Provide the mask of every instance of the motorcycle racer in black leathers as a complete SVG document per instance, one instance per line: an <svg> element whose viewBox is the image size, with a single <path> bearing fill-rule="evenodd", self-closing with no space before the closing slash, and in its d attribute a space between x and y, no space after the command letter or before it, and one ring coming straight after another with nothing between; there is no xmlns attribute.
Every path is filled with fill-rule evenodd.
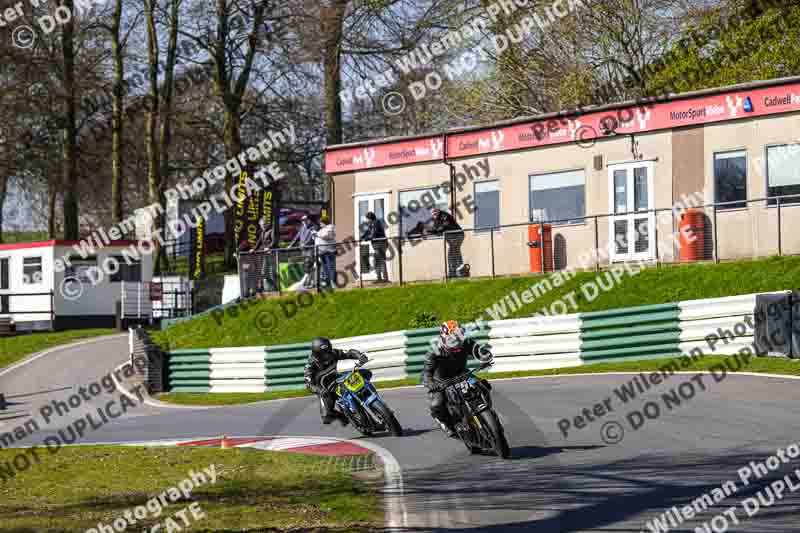
<svg viewBox="0 0 800 533"><path fill-rule="evenodd" d="M311 352L304 370L304 376L306 389L316 394L320 399L320 412L323 424L329 424L336 419L340 420L343 426L349 423L344 414L335 409L336 403L336 397L329 385L335 381L337 376L337 361L349 359L357 360L362 364L368 362L368 357L364 354L355 350L346 351L333 348L330 340L324 337L318 337L312 340ZM371 378L371 373L367 370L361 371Z"/></svg>
<svg viewBox="0 0 800 533"><path fill-rule="evenodd" d="M464 330L454 319L442 324L439 337L433 347L426 353L422 377L422 383L428 389L430 413L434 419L442 428L447 435L451 437L455 435L453 424L447 406L447 400L443 389L437 384L435 380L446 380L461 375L467 371L467 364L470 356L480 360L491 356L487 348L480 345L472 339L467 338Z"/></svg>

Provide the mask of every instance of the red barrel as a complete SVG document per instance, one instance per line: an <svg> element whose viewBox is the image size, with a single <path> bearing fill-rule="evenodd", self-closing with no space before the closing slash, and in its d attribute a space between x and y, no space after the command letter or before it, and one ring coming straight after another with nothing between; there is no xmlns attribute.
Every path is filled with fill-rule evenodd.
<svg viewBox="0 0 800 533"><path fill-rule="evenodd" d="M528 234L529 240L528 244L530 256L530 268L533 273L543 273L542 255L544 255L545 272L554 272L553 251L552 226L548 224L542 225L534 224L529 226ZM544 254L542 254L542 247L544 247ZM542 236L542 226L544 234Z"/></svg>
<svg viewBox="0 0 800 533"><path fill-rule="evenodd" d="M680 257L680 262L688 262L701 260L705 259L705 244L704 240L705 222L704 211L696 209L687 209L681 216L681 221L679 227Z"/></svg>

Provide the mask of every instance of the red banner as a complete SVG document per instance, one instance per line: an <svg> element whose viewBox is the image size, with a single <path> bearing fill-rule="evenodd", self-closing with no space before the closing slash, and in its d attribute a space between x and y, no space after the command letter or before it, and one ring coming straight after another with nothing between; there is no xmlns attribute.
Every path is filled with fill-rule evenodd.
<svg viewBox="0 0 800 533"><path fill-rule="evenodd" d="M569 118L561 118L527 122L511 126L447 135L449 159L572 142L589 146L597 139L613 134L628 134L727 121L753 117L800 111L800 84L787 85L739 91L661 103L646 103L621 109L590 113ZM326 172L333 173L360 170L443 159L442 143L444 136L331 151L326 153Z"/></svg>
<svg viewBox="0 0 800 533"><path fill-rule="evenodd" d="M589 145L593 143L593 139L604 137L612 133L627 134L726 121L800 110L800 84L788 86L749 90L669 102L647 104L615 110L591 113L575 117L531 122L507 127L453 135L448 137L448 158L472 156L503 151L572 142Z"/></svg>
<svg viewBox="0 0 800 533"><path fill-rule="evenodd" d="M438 161L443 160L444 136L436 136L427 138L354 148L350 148L328 151L325 158L325 169L327 173L336 173L432 161Z"/></svg>

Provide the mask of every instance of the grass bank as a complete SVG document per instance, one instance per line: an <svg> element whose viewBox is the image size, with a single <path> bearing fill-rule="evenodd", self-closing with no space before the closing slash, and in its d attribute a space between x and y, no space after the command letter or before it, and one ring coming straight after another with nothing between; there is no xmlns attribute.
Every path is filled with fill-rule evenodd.
<svg viewBox="0 0 800 533"><path fill-rule="evenodd" d="M346 461L326 458L247 449L89 447L61 448L56 454L41 453L41 462L0 485L0 513L3 531L82 532L124 517L125 511L141 506L189 477L189 470L198 472L213 466L217 476L216 483L200 485L190 495L191 500L171 503L157 516L153 511L129 530L142 531L171 518L182 527L184 523L175 514L196 501L206 518L194 520L190 511L186 513L192 524L191 531L302 531L326 528L338 531L378 531L383 523L382 506L371 484L354 478ZM0 450L0 465L13 460L20 450Z"/></svg>
<svg viewBox="0 0 800 533"><path fill-rule="evenodd" d="M547 376L581 374L596 374L620 372L654 372L673 359L671 358L653 359L600 363L568 368L483 374L491 380L496 379L537 376ZM170 403L186 405L233 405L285 398L309 396L305 390L293 390L262 393L206 393L171 393L159 395L157 399ZM800 376L800 360L796 360L766 357L755 357L739 370L743 372ZM725 356L704 356L681 371L708 371L714 366L723 364ZM391 381L374 383L380 390L420 384L418 377L405 380Z"/></svg>
<svg viewBox="0 0 800 533"><path fill-rule="evenodd" d="M47 332L27 334L10 337L0 337L0 369L8 366L32 354L51 348L89 338L117 333L115 329L87 329L56 332Z"/></svg>
<svg viewBox="0 0 800 533"><path fill-rule="evenodd" d="M322 297L314 294L313 303L305 307L297 306L295 296L262 300L246 306L238 306L222 317L203 316L154 335L156 342L169 349L273 345L306 341L318 335L337 338L432 326L446 319L473 320L479 317L491 319L486 311L514 291L520 293L545 279L541 275L490 280L480 279L371 289L342 291ZM615 287L589 300L593 293L583 291L601 276L604 282L608 273L582 272L556 287L553 276L549 277L552 288L530 303L515 310L507 308L507 318L531 316L567 296L574 298L575 306L568 312L585 312L640 305L798 288L800 284L800 257L775 257L770 259L714 264L697 264L647 268L636 275L625 275Z"/></svg>

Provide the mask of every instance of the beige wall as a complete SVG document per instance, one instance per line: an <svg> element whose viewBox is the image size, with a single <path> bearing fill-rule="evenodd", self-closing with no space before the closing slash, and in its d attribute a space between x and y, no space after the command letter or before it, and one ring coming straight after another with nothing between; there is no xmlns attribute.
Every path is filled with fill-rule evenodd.
<svg viewBox="0 0 800 533"><path fill-rule="evenodd" d="M352 174L342 174L334 177L333 204L333 223L335 224L337 241L342 242L353 235L354 216L352 195L355 193L355 176ZM336 266L338 272L347 272L346 266L352 264L355 260L355 249L347 249L342 245L339 251L344 252L337 256ZM353 277L350 273L348 277Z"/></svg>
<svg viewBox="0 0 800 533"><path fill-rule="evenodd" d="M701 192L708 204L714 201L713 172L713 154L719 151L746 149L749 157L748 198L766 196L765 145L790 142L800 138L800 123L796 115L764 118L671 131L653 132L636 136L637 160L653 162L655 208L668 209L684 195ZM491 179L500 179L500 224L521 224L494 232L494 272L498 275L529 273L528 223L529 217L529 175L534 174L579 169L585 170L586 215L606 214L612 211L609 187L609 166L634 161L630 135L600 140L592 147L565 145L497 154L453 161L457 169L488 159ZM397 210L399 191L439 185L449 179L449 167L442 163L431 163L360 172L336 178L336 223L340 237L350 234L355 223L352 193L389 193L388 211ZM721 259L769 255L777 252L777 209L766 209L762 203L744 210L718 212L718 247ZM594 263L580 264L578 258L595 247L595 231L600 249L607 250L609 243L609 221L605 216L580 224L555 226L553 233L559 247L565 247L565 261L559 261L558 267L592 267ZM436 239L413 246L405 244L403 248L403 271L405 280L435 280L444 278L444 250L442 240ZM488 232L468 232L462 249L465 261L471 264L474 277L492 275L492 240ZM656 218L659 241L659 257L666 261L676 260L679 252L670 239L680 222L670 214L665 213ZM800 221L800 206L781 208L783 253L800 253L800 232L791 231ZM469 182L456 196L461 206L474 195L474 182ZM469 214L458 221L466 229L474 227L474 216ZM396 280L399 272L399 257L394 258L390 275ZM594 156L602 156L602 170L593 169ZM389 228L389 236L399 235L395 224ZM713 219L713 211L708 208L709 222ZM482 175L477 181L488 179Z"/></svg>
<svg viewBox="0 0 800 533"><path fill-rule="evenodd" d="M674 165L672 169L673 189L673 202L679 201L681 195L704 191L705 186L703 169L705 157L704 148L704 127L700 126L672 131L672 149Z"/></svg>
<svg viewBox="0 0 800 533"><path fill-rule="evenodd" d="M796 114L777 117L766 117L705 127L704 160L706 202L713 203L715 194L713 164L714 153L733 150L746 150L748 161L747 196L749 200L767 197L766 150L767 145L797 142L800 137L800 123ZM717 216L718 249L720 258L727 259L742 257L765 256L778 253L777 211L776 207L769 207L763 202L750 202L745 209L718 211ZM782 253L800 253L800 233L794 230L800 223L800 206L788 206L781 209Z"/></svg>

